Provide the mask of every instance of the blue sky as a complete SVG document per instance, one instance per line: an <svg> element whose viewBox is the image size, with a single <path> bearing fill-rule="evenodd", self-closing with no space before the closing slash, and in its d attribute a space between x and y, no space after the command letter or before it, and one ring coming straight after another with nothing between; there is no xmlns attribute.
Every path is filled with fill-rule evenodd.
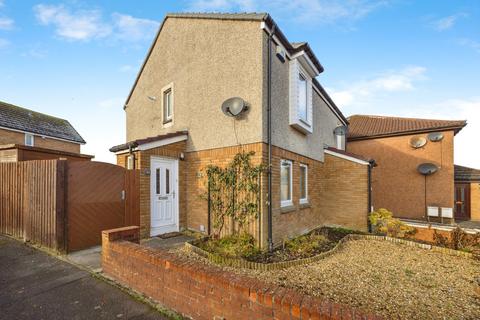
<svg viewBox="0 0 480 320"><path fill-rule="evenodd" d="M274 0L266 1L234 0L129 1L119 0L95 1L82 0L60 1L0 0L0 100L69 119L88 143L81 151L96 155L97 160L114 162L114 157L107 151L110 146L125 142L125 119L122 106L160 22L167 12L186 11L211 11L232 12L245 11L270 12L290 41L308 41L325 68L319 79L346 115L359 113L449 119L468 119L468 126L457 135L455 158L457 163L480 168L480 14L480 1L394 0Z"/></svg>

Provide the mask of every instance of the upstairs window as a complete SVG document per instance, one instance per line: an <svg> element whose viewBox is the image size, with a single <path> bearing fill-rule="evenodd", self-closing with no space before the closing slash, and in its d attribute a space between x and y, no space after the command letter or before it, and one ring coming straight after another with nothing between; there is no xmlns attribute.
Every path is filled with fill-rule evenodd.
<svg viewBox="0 0 480 320"><path fill-rule="evenodd" d="M163 117L164 121L162 122L166 123L171 122L173 118L173 95L172 90L173 89L169 88L163 92Z"/></svg>
<svg viewBox="0 0 480 320"><path fill-rule="evenodd" d="M294 59L290 61L290 65L289 104L289 121L291 126L305 134L313 133L313 121L312 98L313 89L312 86L312 77L302 66L298 59Z"/></svg>
<svg viewBox="0 0 480 320"><path fill-rule="evenodd" d="M34 146L34 135L27 133L25 133L25 145L28 146Z"/></svg>
<svg viewBox="0 0 480 320"><path fill-rule="evenodd" d="M298 73L298 81L297 85L298 91L298 117L303 121L308 124L308 111L307 104L308 106L307 97L307 85L308 85L306 77L301 73Z"/></svg>
<svg viewBox="0 0 480 320"><path fill-rule="evenodd" d="M293 205L292 198L292 161L288 160L281 160L280 175L280 180L281 205L282 207L289 206Z"/></svg>

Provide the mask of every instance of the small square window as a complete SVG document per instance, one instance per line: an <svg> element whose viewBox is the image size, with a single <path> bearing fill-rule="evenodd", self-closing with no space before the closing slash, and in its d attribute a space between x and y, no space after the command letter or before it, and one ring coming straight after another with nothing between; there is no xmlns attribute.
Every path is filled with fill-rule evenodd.
<svg viewBox="0 0 480 320"><path fill-rule="evenodd" d="M163 122L166 123L172 121L173 117L173 93L171 88L167 88L163 93Z"/></svg>
<svg viewBox="0 0 480 320"><path fill-rule="evenodd" d="M293 204L292 199L292 161L288 160L281 160L280 176L281 184L280 188L281 198L281 207L289 206Z"/></svg>
<svg viewBox="0 0 480 320"><path fill-rule="evenodd" d="M34 146L34 135L26 133L25 136L25 145L28 146Z"/></svg>
<svg viewBox="0 0 480 320"><path fill-rule="evenodd" d="M300 203L303 204L308 203L308 166L304 164L300 164L300 175L299 179L300 183Z"/></svg>

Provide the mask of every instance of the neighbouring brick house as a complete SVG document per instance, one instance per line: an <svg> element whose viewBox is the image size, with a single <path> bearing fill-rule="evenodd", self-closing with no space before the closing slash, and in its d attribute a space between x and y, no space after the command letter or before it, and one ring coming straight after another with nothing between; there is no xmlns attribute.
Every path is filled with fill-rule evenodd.
<svg viewBox="0 0 480 320"><path fill-rule="evenodd" d="M455 203L455 212L458 212L467 219L474 221L480 221L480 170L458 165L455 165L454 169L455 173L455 193L454 197Z"/></svg>
<svg viewBox="0 0 480 320"><path fill-rule="evenodd" d="M253 163L271 163L271 202L268 201L269 190L267 175L262 177L261 208L259 219L251 223L250 230L264 246L268 242L268 219L271 211L273 243L277 244L287 237L294 236L326 224L366 230L369 204L369 176L371 161L345 151L345 128L348 122L316 78L324 70L308 43L290 43L268 14L194 14L183 13L166 15L125 104L127 135L127 143L110 148L117 154L117 164L140 171L140 225L142 238L186 228L202 231L207 231L207 201L200 196L205 193L205 169L208 164L226 165L237 153L254 151ZM248 107L239 117L227 117L221 109L223 102L233 97L240 97Z"/></svg>
<svg viewBox="0 0 480 320"><path fill-rule="evenodd" d="M466 125L466 121L433 120L425 119L362 115L355 115L348 118L350 124L347 137L348 145L347 150L365 157L371 157L375 159L377 166L372 174L372 205L374 209L385 208L393 212L395 216L408 219L440 221L451 222L453 217L456 220L470 219L458 211L454 205L454 136ZM437 170L432 175L422 175L419 171L419 166L426 163L433 164Z"/></svg>
<svg viewBox="0 0 480 320"><path fill-rule="evenodd" d="M0 101L0 162L18 161L63 158L71 160L89 160L93 156L80 155L80 145L85 144L84 140L68 121L63 119L44 114Z"/></svg>

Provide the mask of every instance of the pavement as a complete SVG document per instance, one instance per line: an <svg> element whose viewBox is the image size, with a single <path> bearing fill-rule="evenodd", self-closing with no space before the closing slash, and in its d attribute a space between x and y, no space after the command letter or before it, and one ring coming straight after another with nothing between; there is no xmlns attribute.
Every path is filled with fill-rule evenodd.
<svg viewBox="0 0 480 320"><path fill-rule="evenodd" d="M169 319L148 305L143 303L116 287L67 262L58 259L44 252L37 250L22 243L0 235L0 319L33 319L37 320L76 319Z"/></svg>

